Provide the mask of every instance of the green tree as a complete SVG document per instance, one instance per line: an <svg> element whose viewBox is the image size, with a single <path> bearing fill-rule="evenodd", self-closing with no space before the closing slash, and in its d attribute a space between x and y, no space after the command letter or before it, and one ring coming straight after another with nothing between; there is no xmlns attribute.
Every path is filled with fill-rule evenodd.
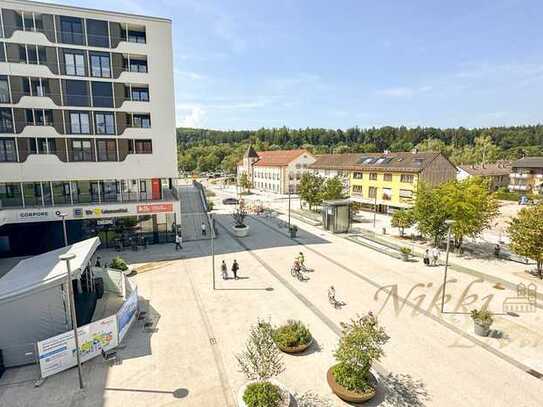
<svg viewBox="0 0 543 407"><path fill-rule="evenodd" d="M448 215L441 199L441 195L437 189L433 189L429 186L425 184L421 184L418 189L413 209L413 213L418 226L419 231L425 236L432 238L433 242L437 246L439 242L444 236L447 231L447 227L444 221L448 219Z"/></svg>
<svg viewBox="0 0 543 407"><path fill-rule="evenodd" d="M543 203L533 207L523 208L510 222L508 229L508 233L511 240L510 246L513 252L521 256L527 257L536 261L537 267L537 272L540 279L543 279Z"/></svg>
<svg viewBox="0 0 543 407"><path fill-rule="evenodd" d="M343 190L344 188L342 180L338 176L331 178L327 179L321 187L320 196L321 201L328 200L333 200L340 199L344 198Z"/></svg>
<svg viewBox="0 0 543 407"><path fill-rule="evenodd" d="M322 201L321 194L321 190L323 182L322 178L318 175L306 172L302 176L299 186L298 190L301 200L305 201L309 206L310 211L315 205L319 205Z"/></svg>
<svg viewBox="0 0 543 407"><path fill-rule="evenodd" d="M240 175L239 180L239 186L245 190L246 192L250 192L250 188L252 187L251 181L250 181L248 176L247 173L244 172Z"/></svg>
<svg viewBox="0 0 543 407"><path fill-rule="evenodd" d="M414 211L410 209L406 209L402 210L394 211L391 221L392 228L393 227L399 228L401 236L404 236L405 229L414 226L416 222L415 218Z"/></svg>

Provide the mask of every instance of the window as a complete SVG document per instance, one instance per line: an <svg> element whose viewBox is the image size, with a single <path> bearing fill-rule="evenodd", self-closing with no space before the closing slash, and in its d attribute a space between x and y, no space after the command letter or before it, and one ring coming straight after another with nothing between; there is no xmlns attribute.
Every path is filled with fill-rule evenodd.
<svg viewBox="0 0 543 407"><path fill-rule="evenodd" d="M90 134L89 116L87 112L70 112L70 125L72 134Z"/></svg>
<svg viewBox="0 0 543 407"><path fill-rule="evenodd" d="M80 18L61 16L60 18L61 42L72 44L81 45L85 45L85 41L84 39L82 21Z"/></svg>
<svg viewBox="0 0 543 407"><path fill-rule="evenodd" d="M106 53L90 53L91 67L91 75L94 77L103 77L107 78L111 77L110 60L110 55Z"/></svg>
<svg viewBox="0 0 543 407"><path fill-rule="evenodd" d="M362 196L363 194L363 186L359 185L353 185L352 191L353 193L354 194Z"/></svg>
<svg viewBox="0 0 543 407"><path fill-rule="evenodd" d="M13 131L12 110L9 108L0 108L0 133L13 133Z"/></svg>
<svg viewBox="0 0 543 407"><path fill-rule="evenodd" d="M412 198L413 195L413 191L410 190L400 189L399 194L400 197L403 198Z"/></svg>
<svg viewBox="0 0 543 407"><path fill-rule="evenodd" d="M392 189L390 188L383 188L383 199L386 200L391 200L392 196Z"/></svg>
<svg viewBox="0 0 543 407"><path fill-rule="evenodd" d="M48 150L47 139L45 138L37 138L37 153L40 154L48 154Z"/></svg>
<svg viewBox="0 0 543 407"><path fill-rule="evenodd" d="M140 128L149 128L151 127L150 116L149 114L134 114L133 117L133 127Z"/></svg>
<svg viewBox="0 0 543 407"><path fill-rule="evenodd" d="M353 174L353 178L356 179L363 179L363 173L359 172L354 172Z"/></svg>
<svg viewBox="0 0 543 407"><path fill-rule="evenodd" d="M10 97L9 84L8 80L6 76L0 76L0 103L10 103Z"/></svg>
<svg viewBox="0 0 543 407"><path fill-rule="evenodd" d="M114 115L113 113L105 112L96 112L95 115L95 122L96 134L115 134Z"/></svg>
<svg viewBox="0 0 543 407"><path fill-rule="evenodd" d="M392 180L392 174L390 173L385 173L383 176L383 180L386 182L391 182Z"/></svg>
<svg viewBox="0 0 543 407"><path fill-rule="evenodd" d="M377 173L370 173L369 175L369 179L372 180L377 180Z"/></svg>
<svg viewBox="0 0 543 407"><path fill-rule="evenodd" d="M85 76L85 64L84 62L85 58L83 53L64 52L64 56L65 68L66 75Z"/></svg>
<svg viewBox="0 0 543 407"><path fill-rule="evenodd" d="M31 86L32 96L37 96L42 97L47 96L50 94L49 89L49 81L48 79L36 78L31 78L30 81Z"/></svg>
<svg viewBox="0 0 543 407"><path fill-rule="evenodd" d="M33 45L27 45L27 49L28 61L29 64L38 64L38 59L37 46Z"/></svg>
<svg viewBox="0 0 543 407"><path fill-rule="evenodd" d="M35 121L34 120L34 111L31 109L25 109L25 116L26 124L29 125L34 125Z"/></svg>
<svg viewBox="0 0 543 407"><path fill-rule="evenodd" d="M401 175L400 179L402 183L413 183L414 181L414 175L410 174L401 174Z"/></svg>
<svg viewBox="0 0 543 407"><path fill-rule="evenodd" d="M136 154L152 154L152 141L150 140L135 140L135 150Z"/></svg>
<svg viewBox="0 0 543 407"><path fill-rule="evenodd" d="M113 107L113 101L112 84L109 82L92 82L92 91L93 105L96 107Z"/></svg>
<svg viewBox="0 0 543 407"><path fill-rule="evenodd" d="M97 155L98 161L116 161L117 159L116 144L115 140L107 140L99 139L96 140L97 146Z"/></svg>
<svg viewBox="0 0 543 407"><path fill-rule="evenodd" d="M82 140L77 139L71 140L72 148L72 161L93 161L92 157L92 153L91 140Z"/></svg>
<svg viewBox="0 0 543 407"><path fill-rule="evenodd" d="M142 43L145 44L146 42L146 35L145 31L143 31L129 30L127 36L128 42Z"/></svg>
<svg viewBox="0 0 543 407"><path fill-rule="evenodd" d="M3 42L0 42L0 62L6 62L6 57L5 53L4 44ZM1 33L0 31L0 35L1 37Z"/></svg>
<svg viewBox="0 0 543 407"><path fill-rule="evenodd" d="M141 101L145 102L149 101L149 88L133 87L131 89L131 100L134 101Z"/></svg>
<svg viewBox="0 0 543 407"><path fill-rule="evenodd" d="M65 105L76 106L89 106L88 86L86 81L76 80L65 80Z"/></svg>
<svg viewBox="0 0 543 407"><path fill-rule="evenodd" d="M145 60L134 59L130 59L128 70L131 72L147 73L147 61Z"/></svg>
<svg viewBox="0 0 543 407"><path fill-rule="evenodd" d="M87 33L87 42L89 46L104 47L109 47L109 32L108 25L107 21L87 19L86 21Z"/></svg>
<svg viewBox="0 0 543 407"><path fill-rule="evenodd" d="M47 55L46 47L42 46L38 46L37 48L38 52L38 63L44 65L46 65L48 60Z"/></svg>
<svg viewBox="0 0 543 407"><path fill-rule="evenodd" d="M16 162L17 159L16 152L15 140L13 139L0 138L0 162Z"/></svg>
<svg viewBox="0 0 543 407"><path fill-rule="evenodd" d="M35 31L35 29L33 17L32 12L24 12L23 15L24 30L27 31Z"/></svg>
<svg viewBox="0 0 543 407"><path fill-rule="evenodd" d="M377 187L369 187L368 192L368 197L371 198L376 198L377 196Z"/></svg>

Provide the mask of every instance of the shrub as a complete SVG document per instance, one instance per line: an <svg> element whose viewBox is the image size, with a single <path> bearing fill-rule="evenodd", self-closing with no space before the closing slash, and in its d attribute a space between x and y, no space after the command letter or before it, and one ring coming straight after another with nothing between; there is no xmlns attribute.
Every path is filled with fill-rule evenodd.
<svg viewBox="0 0 543 407"><path fill-rule="evenodd" d="M125 271L129 268L128 267L125 260L119 256L118 256L114 258L113 259L111 263L111 268L123 271Z"/></svg>
<svg viewBox="0 0 543 407"><path fill-rule="evenodd" d="M282 399L281 391L278 387L267 381L258 382L248 385L243 396L243 400L248 407L274 407L279 406Z"/></svg>
<svg viewBox="0 0 543 407"><path fill-rule="evenodd" d="M273 339L279 346L284 347L294 347L307 344L311 341L312 337L310 332L308 328L300 321L289 320L287 323L277 328L273 332Z"/></svg>
<svg viewBox="0 0 543 407"><path fill-rule="evenodd" d="M486 328L488 328L492 325L493 321L493 319L491 314L487 309L483 309L479 310L475 309L471 311L471 317L474 321L477 324Z"/></svg>
<svg viewBox="0 0 543 407"><path fill-rule="evenodd" d="M406 247L401 247L400 250L401 253L405 255L410 255L412 252L410 248Z"/></svg>
<svg viewBox="0 0 543 407"><path fill-rule="evenodd" d="M372 388L369 382L369 374L372 363L379 360L384 354L383 347L389 338L382 327L380 327L376 317L370 312L365 316L361 317L357 315L356 319L351 319L350 323L342 323L342 335L334 355L338 363L332 370L333 375L336 382L351 391L365 392Z"/></svg>

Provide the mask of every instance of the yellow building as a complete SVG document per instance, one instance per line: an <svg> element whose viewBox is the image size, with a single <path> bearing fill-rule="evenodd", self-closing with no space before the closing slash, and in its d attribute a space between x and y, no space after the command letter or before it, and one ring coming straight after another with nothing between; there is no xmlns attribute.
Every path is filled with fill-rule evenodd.
<svg viewBox="0 0 543 407"><path fill-rule="evenodd" d="M350 191L351 200L370 205L377 205L378 212L388 212L395 209L411 207L413 203L419 183L424 182L430 185L436 185L456 178L457 169L448 159L438 152L414 152L378 153L362 154L357 164L351 166Z"/></svg>

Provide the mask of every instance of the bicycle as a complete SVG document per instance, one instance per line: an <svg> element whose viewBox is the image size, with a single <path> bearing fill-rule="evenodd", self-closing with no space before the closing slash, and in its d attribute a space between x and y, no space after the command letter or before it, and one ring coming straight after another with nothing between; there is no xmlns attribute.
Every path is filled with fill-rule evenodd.
<svg viewBox="0 0 543 407"><path fill-rule="evenodd" d="M296 278L300 281L304 281L306 279L303 275L301 271L302 270L296 269L293 265L290 270L292 276Z"/></svg>

